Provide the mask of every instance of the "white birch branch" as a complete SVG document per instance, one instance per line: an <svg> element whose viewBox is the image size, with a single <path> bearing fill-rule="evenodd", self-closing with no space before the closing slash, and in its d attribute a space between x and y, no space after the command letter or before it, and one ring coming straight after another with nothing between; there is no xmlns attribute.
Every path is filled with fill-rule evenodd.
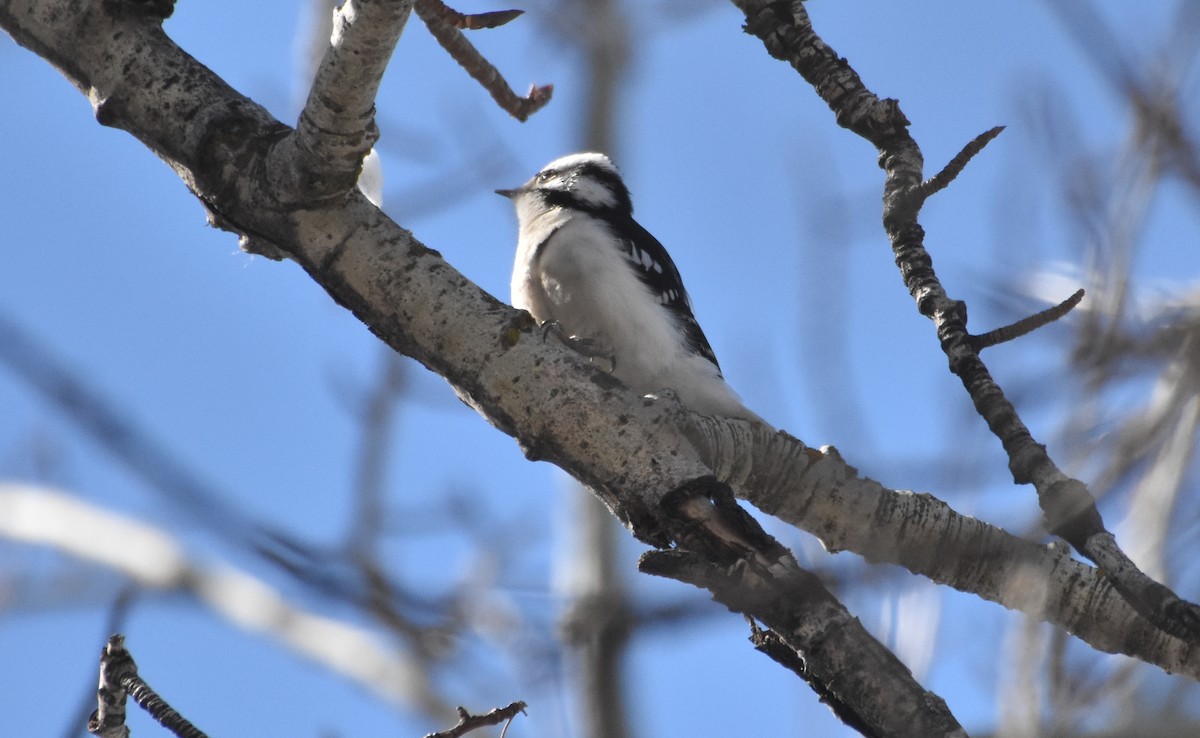
<svg viewBox="0 0 1200 738"><path fill-rule="evenodd" d="M441 701L427 678L427 668L416 660L405 657L366 629L307 611L289 602L276 589L247 572L225 564L197 563L171 535L146 523L95 506L62 492L24 485L0 484L0 536L16 541L50 547L74 557L115 571L148 589L189 594L214 613L237 627L267 636L317 664L351 680L388 701L409 705L433 716L449 717L454 711Z"/></svg>

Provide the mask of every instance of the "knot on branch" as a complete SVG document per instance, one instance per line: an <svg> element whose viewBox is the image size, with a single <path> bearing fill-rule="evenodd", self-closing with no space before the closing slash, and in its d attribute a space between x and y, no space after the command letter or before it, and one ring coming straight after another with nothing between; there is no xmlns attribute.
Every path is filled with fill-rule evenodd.
<svg viewBox="0 0 1200 738"><path fill-rule="evenodd" d="M1009 468L1016 484L1029 484L1034 482L1034 471L1041 465L1047 461L1047 454L1045 445L1035 441L1027 431L1018 438L1011 438L1004 445L1009 457Z"/></svg>
<svg viewBox="0 0 1200 738"><path fill-rule="evenodd" d="M780 46L778 36L797 30L799 26L809 26L808 16L801 0L778 0L762 5L756 13L748 14L742 29L745 33L756 36L765 42L774 38L776 47ZM783 58L772 52L772 45L768 42L768 50L777 58Z"/></svg>
<svg viewBox="0 0 1200 738"><path fill-rule="evenodd" d="M880 99L864 87L856 76L858 83L854 96L848 98L845 104L835 109L837 123L874 143L880 148L886 150L896 149L896 142L903 143L909 138L907 131L910 122L900 109L898 100L890 98Z"/></svg>
<svg viewBox="0 0 1200 738"><path fill-rule="evenodd" d="M929 300L930 316L935 317L939 341L943 349L954 362L960 347L969 345L970 337L966 327L968 322L968 308L964 301L947 298L939 300ZM952 367L956 374L960 372L957 368ZM925 314L924 310L920 311Z"/></svg>
<svg viewBox="0 0 1200 738"><path fill-rule="evenodd" d="M931 257L923 245L924 231L914 218L893 228L892 245L895 262L900 271L905 284L915 301L920 313L926 317L932 317L940 306L940 299L946 296L934 271ZM888 219L885 208L885 226Z"/></svg>

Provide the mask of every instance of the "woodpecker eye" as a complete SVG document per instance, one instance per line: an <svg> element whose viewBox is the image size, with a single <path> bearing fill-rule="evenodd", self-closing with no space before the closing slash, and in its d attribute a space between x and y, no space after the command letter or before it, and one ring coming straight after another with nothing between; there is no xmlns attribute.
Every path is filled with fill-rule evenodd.
<svg viewBox="0 0 1200 738"><path fill-rule="evenodd" d="M550 180L554 172L546 171L542 171L537 174L535 178L538 183L544 183Z"/></svg>

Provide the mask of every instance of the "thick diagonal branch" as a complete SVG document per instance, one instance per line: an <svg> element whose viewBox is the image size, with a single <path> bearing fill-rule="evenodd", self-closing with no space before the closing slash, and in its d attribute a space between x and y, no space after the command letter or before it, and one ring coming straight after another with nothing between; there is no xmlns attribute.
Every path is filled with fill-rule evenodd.
<svg viewBox="0 0 1200 738"><path fill-rule="evenodd" d="M1015 536L975 518L961 515L931 495L892 490L861 476L832 448L812 449L783 432L772 433L747 421L692 416L686 432L719 479L732 487L736 494L766 513L818 536L828 551L853 551L870 561L900 564L914 573L1055 624L1101 651L1129 654L1167 670L1200 678L1200 654L1183 640L1168 635L1140 616L1100 571L1074 560L1063 546L1045 546Z"/></svg>

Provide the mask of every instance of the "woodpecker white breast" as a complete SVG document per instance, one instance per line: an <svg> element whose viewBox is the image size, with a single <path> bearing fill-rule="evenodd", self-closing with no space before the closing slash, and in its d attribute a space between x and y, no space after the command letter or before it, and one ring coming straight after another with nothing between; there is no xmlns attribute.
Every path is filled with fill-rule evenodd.
<svg viewBox="0 0 1200 738"><path fill-rule="evenodd" d="M672 389L687 408L706 414L762 419L747 409L724 381L715 356L694 316L677 268L660 242L633 219L630 193L609 157L596 153L578 153L554 160L521 187L496 192L513 200L519 220L519 237L511 284L513 305L527 310L540 322L553 321L567 334L586 343L592 351L605 353L612 358L612 374L639 393L649 394Z"/></svg>

